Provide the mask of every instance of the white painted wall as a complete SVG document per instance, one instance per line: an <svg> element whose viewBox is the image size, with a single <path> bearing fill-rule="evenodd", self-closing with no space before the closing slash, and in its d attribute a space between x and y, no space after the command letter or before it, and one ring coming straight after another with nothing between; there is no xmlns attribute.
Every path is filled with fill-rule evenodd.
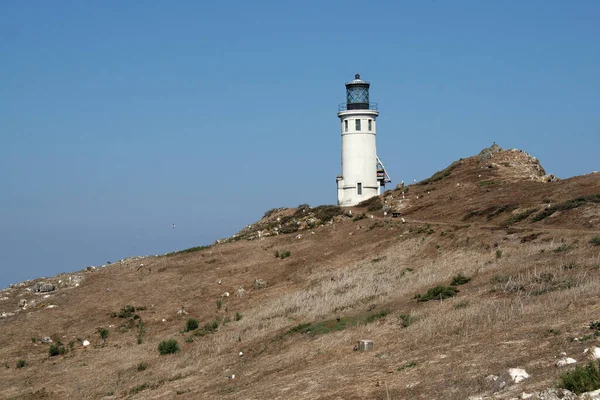
<svg viewBox="0 0 600 400"><path fill-rule="evenodd" d="M379 184L377 180L376 161L376 117L380 114L375 110L348 110L337 113L341 123L342 145L342 175L343 179L338 181L338 204L342 206L352 206L379 194ZM361 130L357 132L355 122L356 118L361 120ZM362 196L357 193L357 183L362 183ZM368 119L372 120L372 130L368 130ZM348 130L345 129L345 121L348 121Z"/></svg>

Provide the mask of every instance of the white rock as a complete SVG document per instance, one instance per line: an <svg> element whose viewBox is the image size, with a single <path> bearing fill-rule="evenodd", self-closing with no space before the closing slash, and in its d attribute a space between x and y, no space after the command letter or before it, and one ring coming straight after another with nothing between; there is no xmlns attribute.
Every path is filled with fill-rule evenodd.
<svg viewBox="0 0 600 400"><path fill-rule="evenodd" d="M59 306L53 305L49 305L44 308L52 309L50 308L56 308Z"/></svg>
<svg viewBox="0 0 600 400"><path fill-rule="evenodd" d="M167 320L163 318L162 320L163 324L165 322L167 322Z"/></svg>
<svg viewBox="0 0 600 400"><path fill-rule="evenodd" d="M509 368L508 372L512 380L516 383L518 383L530 377L530 376L524 369L520 368Z"/></svg>
<svg viewBox="0 0 600 400"><path fill-rule="evenodd" d="M226 292L222 294L222 297L229 297L230 295L230 293L228 292Z"/></svg>
<svg viewBox="0 0 600 400"><path fill-rule="evenodd" d="M558 367L562 367L567 365L576 363L577 362L575 359L567 357L564 357L557 360L556 365Z"/></svg>
<svg viewBox="0 0 600 400"><path fill-rule="evenodd" d="M239 357L243 357L244 355L244 354L241 350L239 353Z"/></svg>
<svg viewBox="0 0 600 400"><path fill-rule="evenodd" d="M10 300L9 299L8 297L2 297L1 299L0 297L0 301Z"/></svg>
<svg viewBox="0 0 600 400"><path fill-rule="evenodd" d="M82 344L85 348L86 347L90 345L90 342L87 340L83 340Z"/></svg>
<svg viewBox="0 0 600 400"><path fill-rule="evenodd" d="M591 354L591 358L595 360L598 359L600 359L600 348L598 347L592 347L590 350Z"/></svg>

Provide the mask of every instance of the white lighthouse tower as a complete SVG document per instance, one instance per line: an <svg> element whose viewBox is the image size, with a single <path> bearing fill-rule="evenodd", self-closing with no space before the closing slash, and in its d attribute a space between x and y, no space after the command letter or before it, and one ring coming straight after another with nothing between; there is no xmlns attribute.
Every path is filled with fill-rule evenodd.
<svg viewBox="0 0 600 400"><path fill-rule="evenodd" d="M346 84L346 102L339 105L338 117L341 121L342 151L342 174L337 177L338 206L353 206L367 199L380 194L381 187L391 181L376 153L376 119L379 114L376 103L369 103L369 93L370 83L360 79L360 75L356 74L354 79Z"/></svg>

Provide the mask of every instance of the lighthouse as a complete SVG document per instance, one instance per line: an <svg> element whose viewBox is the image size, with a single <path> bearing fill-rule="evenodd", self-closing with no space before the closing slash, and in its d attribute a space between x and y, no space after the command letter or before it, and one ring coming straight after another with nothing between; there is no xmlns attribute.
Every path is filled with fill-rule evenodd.
<svg viewBox="0 0 600 400"><path fill-rule="evenodd" d="M339 105L337 114L341 121L342 155L342 174L336 177L337 185L338 206L353 206L381 193L381 188L391 181L383 165L377 156L376 149L376 120L379 115L377 104L369 102L369 95L370 83L361 79L359 74L355 74L355 79L346 84L346 102Z"/></svg>

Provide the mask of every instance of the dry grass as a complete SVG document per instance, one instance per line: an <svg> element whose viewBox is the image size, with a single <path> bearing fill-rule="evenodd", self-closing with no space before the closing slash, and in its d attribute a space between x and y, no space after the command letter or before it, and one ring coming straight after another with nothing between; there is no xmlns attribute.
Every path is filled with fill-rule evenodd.
<svg viewBox="0 0 600 400"><path fill-rule="evenodd" d="M12 312L21 298L37 303L14 316L0 319L0 360L9 367L0 369L3 387L0 398L117 398L150 399L166 398L379 399L461 399L491 392L483 377L504 372L510 367L524 367L533 377L500 393L502 399L556 384L559 373L554 366L555 357L563 350L578 360L586 343L571 340L589 335L589 322L598 319L600 291L600 252L589 240L596 235L597 203L558 213L535 225L525 218L515 227L500 227L506 216L498 216L495 224L485 215L471 215L468 227L461 220L469 210L485 210L492 204L516 204L520 210L538 207L535 199L554 198L559 200L600 191L598 180L558 182L550 192L547 185L509 183L483 188L471 177L481 173L466 159L447 176L432 185L411 186L410 196L425 194L425 198L413 199L408 225L377 214L376 220L346 220L314 229L315 235L281 235L258 241L237 241L199 251L118 263L92 272L79 272L85 278L78 288L62 288L45 299L19 287L1 292L0 308ZM283 334L298 324L323 322L343 318L366 318L387 309L390 313L369 323L349 324L343 330L320 334ZM419 304L413 296L437 285L448 285L458 273L472 278L454 298ZM138 345L136 328L119 327L124 320L110 315L128 304L146 308L138 312L147 332ZM67 355L48 358L47 346L30 340L45 336L75 344ZM202 325L220 320L217 331L200 337L184 330L188 318L197 318ZM159 356L158 343L173 338L181 344L180 353ZM354 343L367 337L376 343L373 352L353 352ZM274 259L275 249L290 250L291 258ZM110 329L105 346L97 333L98 326ZM253 282L258 278L268 281L268 287L254 290ZM89 339L93 345L84 349L76 339ZM18 359L26 360L26 368L15 368ZM487 181L499 181L499 176L484 176ZM502 196L516 187L518 195ZM182 305L189 315L176 315ZM236 296L239 287L245 288L244 296ZM137 370L141 362L148 364L146 370ZM40 307L41 303L58 305L54 308ZM243 313L243 319L235 321L236 312ZM223 302L220 308L215 307L216 298ZM566 244L565 251L553 251Z"/></svg>

